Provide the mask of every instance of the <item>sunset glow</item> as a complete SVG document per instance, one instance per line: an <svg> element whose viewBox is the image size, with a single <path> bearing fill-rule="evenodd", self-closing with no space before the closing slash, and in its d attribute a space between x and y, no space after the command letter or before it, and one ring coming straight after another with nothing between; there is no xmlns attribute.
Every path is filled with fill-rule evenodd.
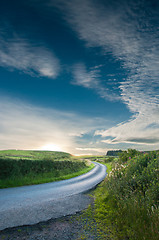
<svg viewBox="0 0 159 240"><path fill-rule="evenodd" d="M49 151L62 151L62 150L58 145L52 144L48 144L44 145L41 149L42 150L46 151L44 150Z"/></svg>

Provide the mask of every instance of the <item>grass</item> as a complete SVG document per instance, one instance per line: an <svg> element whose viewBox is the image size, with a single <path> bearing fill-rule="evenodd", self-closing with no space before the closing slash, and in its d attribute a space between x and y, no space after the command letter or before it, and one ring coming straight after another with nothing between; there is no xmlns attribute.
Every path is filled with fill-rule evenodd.
<svg viewBox="0 0 159 240"><path fill-rule="evenodd" d="M93 169L94 167L93 163L85 168L79 171L73 173L69 173L69 175L66 171L60 170L62 171L58 171L59 176L55 177L54 175L53 177L53 173L35 174L37 175L29 174L31 175L16 177L8 178L4 180L0 180L0 188L17 187L19 186L30 185L38 184L52 182L56 181L69 179L86 173Z"/></svg>
<svg viewBox="0 0 159 240"><path fill-rule="evenodd" d="M38 151L33 151L11 150L6 151L0 151L0 188L14 187L28 185L37 184L55 181L68 179L85 173L91 170L95 166L92 164L90 164L90 161L81 160L74 157L67 153L60 152Z"/></svg>
<svg viewBox="0 0 159 240"><path fill-rule="evenodd" d="M157 151L146 153L142 153L131 149L122 153L118 160L114 159L111 163L106 163L109 174L103 182L96 188L92 194L95 202L83 213L82 218L85 218L87 231L93 234L93 229L96 229L97 236L96 239L127 240L159 240L159 152ZM88 239L86 235L84 239Z"/></svg>
<svg viewBox="0 0 159 240"><path fill-rule="evenodd" d="M77 216L78 221L81 223L82 227L82 235L77 239L90 239L91 236L93 238L91 239L106 240L104 239L111 240L117 240L117 238L113 229L110 219L112 212L111 208L110 203L105 204L105 199L108 195L108 192L106 191L105 184L105 179L94 191L90 193L90 196L94 198L94 202L85 210L83 212L80 216ZM104 163L105 166L106 164L107 170L108 175L112 168L112 163L110 162L108 163ZM75 216L73 219L74 220Z"/></svg>
<svg viewBox="0 0 159 240"><path fill-rule="evenodd" d="M88 236L95 236L95 239L103 240L107 239L108 240L159 240L159 151L157 151L146 153L141 153L133 149L128 149L130 150L122 152L119 158L100 156L82 156L83 162L87 159L94 160L101 162L107 166L107 172L109 173L105 180L93 191L92 195L94 199L94 203L81 215L83 226L86 229L80 239L88 239ZM64 179L71 176L63 172L61 175L56 178L61 177ZM72 158L70 155L69 159L75 162L81 161L80 158ZM63 158L63 162L67 162L67 158ZM44 162L48 162L50 160L43 160ZM72 174L78 174L76 171ZM57 158L55 162L59 162ZM88 167L92 168L92 164ZM43 179L45 178L43 174Z"/></svg>
<svg viewBox="0 0 159 240"><path fill-rule="evenodd" d="M7 159L13 159L20 160L18 159L35 160L50 160L63 159L67 159L71 157L71 155L69 153L53 151L40 151L22 150L3 150L1 151L0 152L0 158Z"/></svg>
<svg viewBox="0 0 159 240"><path fill-rule="evenodd" d="M118 161L119 156L118 158L118 156L113 156L99 155L84 155L80 157L76 157L77 159L79 158L85 160L95 161L103 164L112 162L113 161Z"/></svg>

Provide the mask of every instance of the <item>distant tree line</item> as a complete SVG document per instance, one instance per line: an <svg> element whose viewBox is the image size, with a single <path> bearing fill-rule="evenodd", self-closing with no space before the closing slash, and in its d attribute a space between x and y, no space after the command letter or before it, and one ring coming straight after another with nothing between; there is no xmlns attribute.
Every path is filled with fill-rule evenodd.
<svg viewBox="0 0 159 240"><path fill-rule="evenodd" d="M106 156L121 156L121 152L122 154L123 155L128 153L132 155L132 157L133 157L138 154L141 153L148 153L148 154L152 152L153 151L138 151L134 149L130 149L126 150L111 150L107 151ZM157 153L159 153L159 150L156 150Z"/></svg>
<svg viewBox="0 0 159 240"><path fill-rule="evenodd" d="M121 150L109 150L108 152L107 150L106 156L119 156L119 152L120 153L124 152Z"/></svg>

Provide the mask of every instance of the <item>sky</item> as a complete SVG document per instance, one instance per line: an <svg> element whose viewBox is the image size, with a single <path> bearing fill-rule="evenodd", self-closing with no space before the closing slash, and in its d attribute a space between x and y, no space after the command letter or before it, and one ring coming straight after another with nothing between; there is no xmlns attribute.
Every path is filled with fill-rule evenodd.
<svg viewBox="0 0 159 240"><path fill-rule="evenodd" d="M98 154L104 154L109 150L135 148L139 150L154 150L159 149L159 13L159 2L154 0L69 0L6 0L0 2L0 149L25 149L65 151L75 155Z"/></svg>

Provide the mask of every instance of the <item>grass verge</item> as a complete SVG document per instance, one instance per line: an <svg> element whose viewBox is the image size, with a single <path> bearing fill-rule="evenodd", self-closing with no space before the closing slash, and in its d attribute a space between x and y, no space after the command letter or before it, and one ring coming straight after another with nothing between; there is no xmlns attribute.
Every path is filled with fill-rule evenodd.
<svg viewBox="0 0 159 240"><path fill-rule="evenodd" d="M94 164L92 164L79 171L73 173L69 173L69 175L66 171L60 170L58 172L58 177L53 176L53 173L49 173L37 174L36 175L30 174L26 176L14 177L1 180L0 181L0 188L16 187L21 186L38 184L51 182L63 180L69 179L86 173L93 169L94 168Z"/></svg>
<svg viewBox="0 0 159 240"><path fill-rule="evenodd" d="M80 239L87 239L88 234L94 234L95 238L103 240L107 239L116 240L159 240L159 152L141 153L134 150L127 150L120 156L118 161L112 162L107 165L109 173L108 177L96 188L92 194L95 202L83 213L82 217L86 223L86 234ZM95 228L95 234L93 232Z"/></svg>

